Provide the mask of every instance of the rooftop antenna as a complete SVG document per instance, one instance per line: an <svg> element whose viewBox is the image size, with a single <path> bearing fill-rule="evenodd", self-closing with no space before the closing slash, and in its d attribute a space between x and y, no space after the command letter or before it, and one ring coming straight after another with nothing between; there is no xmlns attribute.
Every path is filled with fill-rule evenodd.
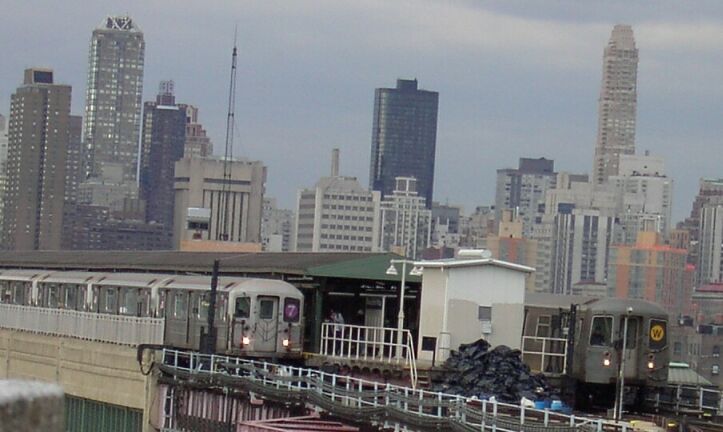
<svg viewBox="0 0 723 432"><path fill-rule="evenodd" d="M234 124L235 116L236 92L237 51L237 24L234 30L234 44L232 52L232 59L228 99L228 104L226 128L225 148L223 164L223 180L219 206L220 210L220 220L218 234L218 239L224 241L229 241L229 213L231 173L231 163L233 156Z"/></svg>

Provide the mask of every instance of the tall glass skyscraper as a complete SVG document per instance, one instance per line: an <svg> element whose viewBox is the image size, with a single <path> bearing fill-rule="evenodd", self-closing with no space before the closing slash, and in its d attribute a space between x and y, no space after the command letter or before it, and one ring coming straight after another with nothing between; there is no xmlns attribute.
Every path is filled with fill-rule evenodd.
<svg viewBox="0 0 723 432"><path fill-rule="evenodd" d="M128 16L106 17L100 26L93 31L90 47L85 119L83 160L86 177L107 178L112 164L115 172L122 171L122 181L135 183L137 179L138 149L141 123L142 91L145 47L143 34L134 21Z"/></svg>
<svg viewBox="0 0 723 432"><path fill-rule="evenodd" d="M635 138L637 95L637 79L638 51L636 47L632 28L628 25L616 25L613 30L607 46L604 51L602 81L599 103L599 115L598 132L593 171L593 178L596 185L606 182L609 176L617 176L620 154L635 154Z"/></svg>
<svg viewBox="0 0 723 432"><path fill-rule="evenodd" d="M370 167L370 188L381 192L382 196L393 194L396 184L396 177L413 177L417 179L417 188L419 195L425 198L427 207L431 209L433 192L438 103L438 92L419 90L417 80L406 80L398 79L396 88L378 88L375 92L374 113Z"/></svg>

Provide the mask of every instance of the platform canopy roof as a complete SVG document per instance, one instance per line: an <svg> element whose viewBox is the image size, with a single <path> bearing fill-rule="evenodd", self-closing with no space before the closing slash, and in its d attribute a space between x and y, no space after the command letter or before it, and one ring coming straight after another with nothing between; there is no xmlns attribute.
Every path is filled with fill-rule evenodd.
<svg viewBox="0 0 723 432"><path fill-rule="evenodd" d="M686 363L671 362L669 365L668 385L699 386L705 386L703 387L714 386L711 382L699 374Z"/></svg>
<svg viewBox="0 0 723 432"><path fill-rule="evenodd" d="M228 275L259 274L359 279L381 281L397 281L402 276L393 276L385 274L391 259L400 259L399 255L388 253L278 253L274 252L232 253L165 251L0 251L0 269L49 269L61 271L144 272L211 274L214 259L220 259L220 273ZM408 282L420 282L420 277L407 276ZM397 264L399 274L401 275L401 264ZM408 265L408 272L413 266Z"/></svg>

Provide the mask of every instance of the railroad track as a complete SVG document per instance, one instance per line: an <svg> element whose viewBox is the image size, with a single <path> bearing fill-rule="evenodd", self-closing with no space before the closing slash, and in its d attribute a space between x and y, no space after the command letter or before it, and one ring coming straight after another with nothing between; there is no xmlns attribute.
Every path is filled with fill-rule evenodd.
<svg viewBox="0 0 723 432"><path fill-rule="evenodd" d="M719 423L715 423L700 421L688 421L688 432L723 432L723 424Z"/></svg>

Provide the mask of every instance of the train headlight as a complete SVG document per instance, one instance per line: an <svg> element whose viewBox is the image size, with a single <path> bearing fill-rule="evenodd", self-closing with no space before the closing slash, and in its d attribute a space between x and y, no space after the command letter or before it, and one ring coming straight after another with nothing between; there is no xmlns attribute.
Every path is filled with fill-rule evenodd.
<svg viewBox="0 0 723 432"><path fill-rule="evenodd" d="M654 369L655 366L653 361L648 361L647 365L648 369Z"/></svg>
<svg viewBox="0 0 723 432"><path fill-rule="evenodd" d="M284 338L282 341L282 345L285 347L289 347L290 343L290 342L288 338Z"/></svg>
<svg viewBox="0 0 723 432"><path fill-rule="evenodd" d="M603 366L605 367L609 367L611 364L611 360L609 351L604 353L603 362Z"/></svg>
<svg viewBox="0 0 723 432"><path fill-rule="evenodd" d="M246 336L245 335L242 339L243 346L244 345L249 345L251 341L250 342L250 338Z"/></svg>

